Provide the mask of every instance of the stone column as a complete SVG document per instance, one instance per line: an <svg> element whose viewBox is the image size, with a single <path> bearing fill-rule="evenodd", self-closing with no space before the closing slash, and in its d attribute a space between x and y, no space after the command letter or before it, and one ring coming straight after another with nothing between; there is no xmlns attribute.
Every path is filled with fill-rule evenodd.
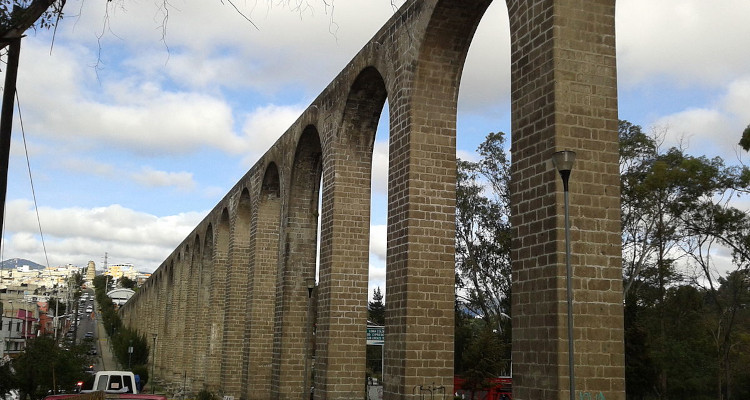
<svg viewBox="0 0 750 400"><path fill-rule="evenodd" d="M578 155L570 180L573 283L574 354L577 396L624 400L624 355L621 274L617 96L615 50L614 0L551 0L545 1L509 0L512 58L512 223L514 227L512 308L513 332L514 399L569 399L569 386L564 217L562 182L549 160L555 151L574 150Z"/></svg>
<svg viewBox="0 0 750 400"><path fill-rule="evenodd" d="M226 289L222 312L224 316L223 324L221 369L220 378L222 382L220 394L224 396L232 396L238 400L243 392L244 387L241 381L242 375L244 348L247 344L244 340L246 317L247 311L245 305L247 304L248 276L251 266L252 258L250 253L251 239L250 233L251 213L251 201L248 191L242 191L236 213L233 217L229 243L229 265L226 277Z"/></svg>

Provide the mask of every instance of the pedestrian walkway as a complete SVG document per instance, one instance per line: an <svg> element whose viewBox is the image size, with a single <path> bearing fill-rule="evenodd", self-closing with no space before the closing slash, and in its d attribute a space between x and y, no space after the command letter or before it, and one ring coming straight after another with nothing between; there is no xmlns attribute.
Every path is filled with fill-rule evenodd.
<svg viewBox="0 0 750 400"><path fill-rule="evenodd" d="M93 314L96 321L96 339L98 350L98 356L99 364L96 369L97 371L114 370L120 370L121 368L117 362L112 352L111 343L110 339L105 330L102 320L99 315L99 310L98 303L95 302L96 308Z"/></svg>

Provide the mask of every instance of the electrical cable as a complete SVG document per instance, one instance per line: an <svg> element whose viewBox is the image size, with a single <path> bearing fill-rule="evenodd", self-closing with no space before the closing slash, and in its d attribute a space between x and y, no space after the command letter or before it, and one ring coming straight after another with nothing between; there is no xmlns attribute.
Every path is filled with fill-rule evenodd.
<svg viewBox="0 0 750 400"><path fill-rule="evenodd" d="M24 147L26 159L34 206L38 225L47 268L49 272L50 266L43 232L40 219L37 201L30 164L30 158L29 158L24 126L21 110L20 99L16 90L16 102Z"/></svg>

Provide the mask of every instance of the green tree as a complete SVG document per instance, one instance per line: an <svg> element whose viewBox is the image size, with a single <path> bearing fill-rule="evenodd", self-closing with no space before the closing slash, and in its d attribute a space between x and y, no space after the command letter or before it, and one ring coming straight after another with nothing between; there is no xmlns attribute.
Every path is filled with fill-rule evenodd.
<svg viewBox="0 0 750 400"><path fill-rule="evenodd" d="M82 287L85 282L83 276L78 272L74 272L72 275L71 279L76 289L76 290L80 292L80 288Z"/></svg>
<svg viewBox="0 0 750 400"><path fill-rule="evenodd" d="M138 332L129 328L121 328L112 338L112 345L114 354L120 364L124 366L130 365L131 370L135 366L148 364L149 355L149 347L145 335L139 335ZM131 354L128 350L132 347L133 351Z"/></svg>
<svg viewBox="0 0 750 400"><path fill-rule="evenodd" d="M383 295L379 286L373 290L373 301L368 303L368 320L376 324L381 325L385 325L385 306L383 302Z"/></svg>
<svg viewBox="0 0 750 400"><path fill-rule="evenodd" d="M489 326L498 327L510 313L510 258L511 230L509 220L510 211L508 186L509 178L509 161L506 154L504 133L489 133L478 149L481 160L477 162L458 160L456 199L456 295L459 302L472 313L481 317Z"/></svg>
<svg viewBox="0 0 750 400"><path fill-rule="evenodd" d="M61 16L65 0L6 0L0 3L0 39L4 39L19 38L28 29L33 27L48 28L54 25ZM5 43L0 46L5 47Z"/></svg>
<svg viewBox="0 0 750 400"><path fill-rule="evenodd" d="M12 371L10 367L10 363L0 358L0 398L4 398L12 390L18 388L18 383L16 382L16 378Z"/></svg>
<svg viewBox="0 0 750 400"><path fill-rule="evenodd" d="M137 287L137 282L127 277L124 276L120 279L119 284L121 287L133 290Z"/></svg>
<svg viewBox="0 0 750 400"><path fill-rule="evenodd" d="M742 148L746 151L750 151L750 125L748 125L744 130L742 134L741 139L739 143Z"/></svg>
<svg viewBox="0 0 750 400"><path fill-rule="evenodd" d="M455 372L467 379L467 388L474 389L485 387L488 379L509 372L511 331L510 312L511 269L510 262L511 229L509 222L509 168L504 133L489 133L479 148L480 161L474 162L458 160L456 198L456 265Z"/></svg>
<svg viewBox="0 0 750 400"><path fill-rule="evenodd" d="M625 121L620 121L620 154L625 318L627 395L633 399L660 398L731 398L732 365L730 361L738 358L735 349L742 343L733 310L739 300L721 296L718 291L727 278L713 265L718 248L728 248L732 252L734 264L738 271L746 270L750 259L750 220L746 212L732 207L733 198L748 192L748 168L725 165L723 159L691 156L680 148L660 149L661 137L648 135L638 126Z"/></svg>
<svg viewBox="0 0 750 400"><path fill-rule="evenodd" d="M462 369L461 376L466 379L465 388L475 392L480 391L489 387L491 379L509 371L506 358L507 346L503 341L501 335L479 319L472 318L466 326L469 336L461 355L461 361Z"/></svg>
<svg viewBox="0 0 750 400"><path fill-rule="evenodd" d="M33 400L41 399L50 391L55 392L72 389L77 381L83 378L82 366L87 362L85 352L81 346L75 346L69 349L61 348L53 338L48 336L43 336L28 340L24 351L12 361L11 365L15 373L16 388L22 393L22 397L27 395Z"/></svg>
<svg viewBox="0 0 750 400"><path fill-rule="evenodd" d="M373 301L368 302L368 321L378 325L385 325L385 306L383 300L384 297L379 286L373 290ZM368 345L366 351L366 360L368 377L382 377L382 358L383 346L377 345Z"/></svg>
<svg viewBox="0 0 750 400"><path fill-rule="evenodd" d="M106 288L105 288L108 277L105 275L98 275L94 277L93 282L92 282L95 288L95 291L97 291L101 288L106 294Z"/></svg>
<svg viewBox="0 0 750 400"><path fill-rule="evenodd" d="M55 315L57 316L66 314L67 308L67 303L63 301L60 301L58 298L52 297L48 300L48 308L50 312L56 313Z"/></svg>

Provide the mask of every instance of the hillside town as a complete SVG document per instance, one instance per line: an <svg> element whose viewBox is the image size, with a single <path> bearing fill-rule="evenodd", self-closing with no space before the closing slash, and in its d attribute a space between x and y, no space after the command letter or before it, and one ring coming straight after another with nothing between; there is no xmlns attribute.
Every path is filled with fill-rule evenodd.
<svg viewBox="0 0 750 400"><path fill-rule="evenodd" d="M94 261L89 261L85 267L79 267L71 264L53 267L44 267L26 260L12 259L3 262L0 271L0 325L0 358L22 352L28 339L54 332L59 317L64 317L63 312L56 312L55 302L49 299L59 299L60 303L68 305L74 301L74 292L78 286L76 282L82 282L84 287L91 284L97 275L103 275L112 279L108 285L110 289L118 288L121 281L128 280L137 286L143 283L151 274L140 273L133 264L110 264L97 271ZM69 310L73 307L63 307Z"/></svg>

